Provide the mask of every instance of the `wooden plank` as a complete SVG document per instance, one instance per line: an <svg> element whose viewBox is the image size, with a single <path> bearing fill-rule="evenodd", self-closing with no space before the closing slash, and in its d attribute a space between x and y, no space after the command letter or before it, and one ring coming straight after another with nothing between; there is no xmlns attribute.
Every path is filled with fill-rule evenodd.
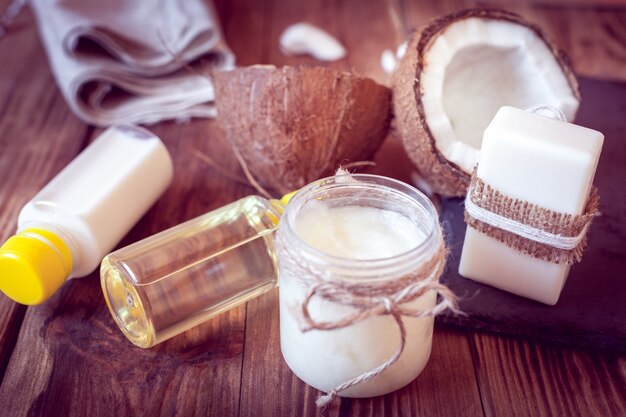
<svg viewBox="0 0 626 417"><path fill-rule="evenodd" d="M280 352L278 305L278 291L275 290L247 303L246 338L246 344L244 352L240 409L240 417L273 416L286 416L300 415L304 417L313 416L317 414L315 403L318 391L306 385L296 377L286 365Z"/></svg>
<svg viewBox="0 0 626 417"><path fill-rule="evenodd" d="M318 391L306 385L295 376L285 364L280 351L278 307L278 290L247 303L246 334L246 344L244 352L240 406L240 417L273 415L284 416L298 414L304 417L316 415L315 399ZM276 65L316 65L320 63L309 56L286 56L279 51L279 36L291 24L303 21L316 25L329 32L345 44L337 30L336 20L332 14L326 15L322 12L323 6L320 1L304 2L274 1L272 5L272 15L269 27L264 40L267 49L266 62ZM331 67L342 68L342 62L330 63Z"/></svg>
<svg viewBox="0 0 626 417"><path fill-rule="evenodd" d="M476 383L476 378L472 364L472 359L466 335L449 329L443 326L436 325L431 356L426 368L413 382L397 392L385 396L365 399L342 399L337 406L340 416L359 416L363 415L378 416L415 416L419 417L438 416L484 416L482 406Z"/></svg>
<svg viewBox="0 0 626 417"><path fill-rule="evenodd" d="M8 415L92 416L129 415L205 415L238 416L245 309L240 307L150 350L142 350L131 345L116 327L105 304L100 287L98 272L67 284L47 303L28 310L0 391L0 408ZM195 153L208 154L226 170L236 171L237 163L223 140L221 131L214 121L195 121L188 124L162 123L152 128L164 141L173 156L176 174L172 186L123 241L124 245L167 228L251 193L251 188L229 180ZM29 98L30 104L15 114L12 106L6 118L18 118L21 112L35 118L36 125L23 116L18 126L30 121L32 127L21 144L10 151L11 162L8 166L15 168L13 160L33 154L42 160L46 157L61 167L80 149L71 142L73 136L63 137L63 118L71 120L84 131L85 126L77 122L65 107L51 80L32 23L24 29L37 49L27 65L40 69L33 75L35 88L22 96ZM42 101L42 95L54 97L51 115L42 114L35 104ZM31 187L35 190L54 172L48 167ZM42 132L55 132L49 146ZM27 197L21 190L7 189L21 198ZM30 169L37 163L44 163L30 155ZM3 216L14 216L15 212L3 210ZM63 161L56 154L67 155Z"/></svg>
<svg viewBox="0 0 626 417"><path fill-rule="evenodd" d="M549 7L558 8L574 8L599 9L622 9L626 8L626 0L527 0L528 3L536 7L540 7L545 8ZM511 3L507 0L490 0L489 2L501 4L504 8Z"/></svg>
<svg viewBox="0 0 626 417"><path fill-rule="evenodd" d="M400 416L426 417L439 415L444 416L482 416L483 412L467 337L463 334L440 326L436 326L431 357L427 366L414 382L394 393L373 398L355 399L345 398L337 399L323 411L316 408L315 401L321 392L308 386L294 375L284 361L280 351L278 306L278 290L248 303L248 316L246 328L246 344L242 382L241 417L272 416L324 416L328 417L345 416L373 416L377 417Z"/></svg>
<svg viewBox="0 0 626 417"><path fill-rule="evenodd" d="M361 2L350 0L338 3L332 8L337 34L345 45L348 53L345 62L341 62L343 68L371 78L382 85L390 85L390 75L385 73L381 65L381 55L385 49L395 50L400 40L397 28L393 24L390 8L390 2Z"/></svg>
<svg viewBox="0 0 626 417"><path fill-rule="evenodd" d="M97 273L67 285L48 304L29 309L0 391L0 407L5 415L255 415L315 415L314 398L319 394L296 378L282 361L279 346L276 292L249 303L247 309L238 308L156 348L142 351L126 341L111 319L102 298ZM577 415L576 409L601 414L624 413L623 390L626 372L624 359L583 354L516 342L510 348L505 339L476 335L468 345L467 336L438 327L435 334L433 357L422 375L410 386L392 395L373 399L337 401L328 411L328 415L483 415L479 394L483 397L488 415L535 414ZM15 34L27 39L17 42L0 42L0 57L18 56L0 68L0 173L8 186L0 185L0 233L4 239L13 229L17 210L39 187L83 147L87 129L70 114L53 85L28 13L18 18ZM352 52L348 61L332 64L337 68L354 69L384 79L377 66L380 52L393 41L380 22L385 6L351 2L334 6L335 2L275 5L270 2L231 2L224 0L216 4L229 41L242 65L264 62L317 64L309 58L282 57L277 50L277 38L285 25L302 16L338 35ZM186 126L163 122L154 128L173 153L177 172L173 186L124 241L124 245L253 192L250 188L232 182L196 156L194 150L207 154L234 173L238 167L214 122L196 121ZM3 299L0 306L8 306L9 316L0 315L0 343L15 337L4 331L11 328L15 336L21 309ZM571 393L555 387L560 379L573 386ZM541 414L521 401L539 400ZM532 369L520 377L519 369L532 362ZM472 361L472 351L480 383L479 393ZM434 13L454 2L445 2L433 7ZM380 46L369 38L371 32L380 38ZM407 172L395 172L394 176L405 177ZM532 390L532 396L524 397L524 390ZM281 22L271 21L270 12ZM19 175L36 170L36 175ZM541 390L550 386L544 398Z"/></svg>
<svg viewBox="0 0 626 417"><path fill-rule="evenodd" d="M0 179L0 243L4 241L15 232L18 211L46 181L63 167L83 146L87 128L69 113L63 100L52 86L54 82L51 76L36 33L32 28L32 17L25 11L17 17L7 34L0 41L0 56L4 57L2 61L0 81ZM0 381L2 380L16 341L26 309L0 293ZM54 124L54 129L46 130L41 127ZM4 10L7 2L0 3L0 10Z"/></svg>
<svg viewBox="0 0 626 417"><path fill-rule="evenodd" d="M505 8L520 14L541 27L551 39L565 51L572 61L575 71L578 75L616 81L626 81L626 9L622 8L578 7L571 7L565 4L553 7L546 7L540 4L522 4L506 5ZM486 6L502 7L504 4L485 2Z"/></svg>
<svg viewBox="0 0 626 417"><path fill-rule="evenodd" d="M4 376L8 362L13 351L25 312L26 312L26 308L10 301L10 300L4 296L0 302L0 315L1 319L0 326L0 383Z"/></svg>
<svg viewBox="0 0 626 417"><path fill-rule="evenodd" d="M253 0L239 0L235 1L223 0L216 0L215 4L226 41L235 54L237 66L243 66L267 63L269 46L266 41L267 35L271 27L271 21L273 1L257 2Z"/></svg>
<svg viewBox="0 0 626 417"><path fill-rule="evenodd" d="M403 12L403 20L406 32L410 33L421 28L428 23L431 19L468 8L476 7L477 3L471 0L443 0L436 2L430 2L410 0L395 0Z"/></svg>
<svg viewBox="0 0 626 417"><path fill-rule="evenodd" d="M436 415L483 416L468 342L465 335L437 328L434 339L432 356L429 364L418 379L394 394L370 399L337 399L323 414L329 416L369 415L374 416L398 416L402 415L429 416ZM397 39L385 3L349 1L334 6L324 1L298 2L283 1L273 6L274 20L269 39L270 63L278 65L325 65L308 57L292 57L281 54L278 48L278 39L284 28L295 22L304 21L320 26L338 38L349 50L347 59L329 64L333 68L352 71L373 77L382 83L389 80L380 67L380 55L385 48L394 48ZM323 415L315 406L315 400L321 393L299 380L290 370L284 361L280 350L278 305L278 290L247 303L246 342L244 354L240 416L306 416ZM386 145L377 159L382 163L374 171L408 180L412 168L398 143L394 141ZM452 395L456 400L450 401Z"/></svg>
<svg viewBox="0 0 626 417"><path fill-rule="evenodd" d="M29 309L3 384L0 388L0 407L11 415L64 415L68 416L149 415L213 415L236 416L238 411L241 358L244 340L244 308L235 309L184 334L149 350L139 349L130 344L116 327L105 304L100 287L98 273L94 272L88 277L66 284L61 291L44 305ZM244 189L224 180L208 165L193 154L192 150L211 151L216 160L229 161L226 148L212 147L220 133L213 121L184 125L165 123L152 130L162 137L174 159L176 179L165 195L130 233L123 244L132 242L222 205L240 195ZM35 366L32 358L38 358Z"/></svg>
<svg viewBox="0 0 626 417"><path fill-rule="evenodd" d="M495 0L446 0L432 3L406 0L398 0L405 12L406 27L410 30L420 27L433 17L472 7L489 7L502 8L519 14L538 25L570 56L577 74L584 76L621 81L626 80L626 10L623 6L601 7L592 1L577 2L575 7L565 2L557 2L547 5L541 2L507 2ZM585 7L579 7L584 3Z"/></svg>
<svg viewBox="0 0 626 417"><path fill-rule="evenodd" d="M626 361L623 357L593 353L534 343L521 340L476 333L470 340L476 352L475 360L478 374L478 379L486 416L526 415L579 416L626 416Z"/></svg>

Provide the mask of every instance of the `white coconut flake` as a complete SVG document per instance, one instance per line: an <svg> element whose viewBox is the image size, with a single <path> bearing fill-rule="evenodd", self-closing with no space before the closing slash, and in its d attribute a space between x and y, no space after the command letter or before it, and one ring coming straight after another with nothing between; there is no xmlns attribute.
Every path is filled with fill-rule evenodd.
<svg viewBox="0 0 626 417"><path fill-rule="evenodd" d="M396 58L399 60L403 58L406 53L408 45L408 41L405 41L398 46L396 50Z"/></svg>
<svg viewBox="0 0 626 417"><path fill-rule="evenodd" d="M313 25L306 23L296 23L286 28L280 37L279 43L282 52L288 55L302 55L307 54L321 61L336 61L346 56L346 50L342 44L332 36L323 30Z"/></svg>
<svg viewBox="0 0 626 417"><path fill-rule="evenodd" d="M401 60L405 54L409 43L405 41L398 46L395 53L389 49L384 50L381 56L381 66L385 73L392 74L396 68L399 60Z"/></svg>
<svg viewBox="0 0 626 417"><path fill-rule="evenodd" d="M385 73L389 74L393 73L397 65L397 60L395 55L393 51L387 49L382 52L381 57L381 66Z"/></svg>

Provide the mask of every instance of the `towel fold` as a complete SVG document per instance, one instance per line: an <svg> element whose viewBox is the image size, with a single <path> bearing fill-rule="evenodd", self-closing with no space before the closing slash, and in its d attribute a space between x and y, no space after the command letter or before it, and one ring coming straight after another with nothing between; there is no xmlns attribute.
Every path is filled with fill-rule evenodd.
<svg viewBox="0 0 626 417"><path fill-rule="evenodd" d="M88 123L100 126L129 123L134 124L147 124L166 119L196 117L214 117L216 113L214 102L215 95L212 81L205 74L214 69L228 69L234 67L234 56L223 40L215 11L206 0L30 0L38 22L38 28L56 80L69 106L79 118Z"/></svg>

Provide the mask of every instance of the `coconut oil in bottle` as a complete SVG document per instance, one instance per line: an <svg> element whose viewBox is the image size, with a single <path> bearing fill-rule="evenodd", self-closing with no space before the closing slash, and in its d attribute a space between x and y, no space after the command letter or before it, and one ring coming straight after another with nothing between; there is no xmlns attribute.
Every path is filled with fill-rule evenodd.
<svg viewBox="0 0 626 417"><path fill-rule="evenodd" d="M277 286L277 266L272 241L283 207L279 201L250 196L116 251L105 257L101 266L101 282L106 301L117 324L129 340L139 347L148 348L181 333L202 322L261 294Z"/></svg>

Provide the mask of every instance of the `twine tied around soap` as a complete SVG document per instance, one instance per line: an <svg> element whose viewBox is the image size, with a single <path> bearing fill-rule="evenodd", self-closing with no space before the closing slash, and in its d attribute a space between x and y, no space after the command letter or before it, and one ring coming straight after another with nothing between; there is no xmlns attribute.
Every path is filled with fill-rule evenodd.
<svg viewBox="0 0 626 417"><path fill-rule="evenodd" d="M281 266L290 271L290 276L306 287L307 292L302 304L293 310L300 322L301 332L316 330L326 331L344 328L375 316L391 315L400 330L400 341L397 349L393 355L380 365L373 369L346 381L316 400L317 407L323 407L331 401L341 392L358 384L371 380L393 365L401 356L405 348L407 333L402 317L418 318L436 316L448 309L458 314L463 314L459 311L455 294L438 280L445 265L446 251L445 245L442 241L434 254L417 269L397 279L373 280L350 280L332 279L331 272L302 261L302 256L297 253L284 240L280 228L275 239L275 245L280 257ZM311 317L309 306L314 296L337 304L353 308L356 311L336 321L320 322ZM425 310L412 309L404 305L431 291L435 291L441 297L433 308Z"/></svg>
<svg viewBox="0 0 626 417"><path fill-rule="evenodd" d="M473 172L465 202L465 222L474 229L491 237L524 254L553 263L570 265L581 260L586 245L588 228L599 206L599 195L596 187L592 187L582 214L574 215L550 210L523 200L513 198L498 191L478 177L476 167Z"/></svg>

